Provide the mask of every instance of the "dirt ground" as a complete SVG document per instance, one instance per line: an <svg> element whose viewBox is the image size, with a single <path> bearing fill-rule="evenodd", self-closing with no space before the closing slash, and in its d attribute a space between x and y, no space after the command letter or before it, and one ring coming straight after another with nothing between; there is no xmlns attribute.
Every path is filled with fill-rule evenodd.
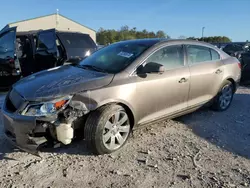
<svg viewBox="0 0 250 188"><path fill-rule="evenodd" d="M42 153L42 159L18 150L11 146L4 138L1 130L0 135L0 187L81 187L100 188L111 187L115 188L124 187L140 188L167 187L177 188L192 187L250 187L250 88L241 87L236 94L231 107L225 112L214 112L207 109L200 110L196 112L174 120L165 121L151 126L145 127L134 132L129 141L123 149L111 155L93 156L86 148L84 141L77 142L67 147L59 148Z"/></svg>

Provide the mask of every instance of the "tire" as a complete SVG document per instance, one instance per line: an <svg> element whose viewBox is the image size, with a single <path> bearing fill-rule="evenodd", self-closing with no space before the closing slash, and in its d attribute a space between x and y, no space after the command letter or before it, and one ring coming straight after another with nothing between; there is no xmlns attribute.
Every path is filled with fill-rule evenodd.
<svg viewBox="0 0 250 188"><path fill-rule="evenodd" d="M211 107L213 110L218 111L223 111L227 110L230 106L234 95L234 87L232 83L232 82L228 81L225 81L220 89L219 93L216 96ZM225 102L222 102L223 101Z"/></svg>
<svg viewBox="0 0 250 188"><path fill-rule="evenodd" d="M88 148L89 148L96 154L106 154L111 153L121 148L125 144L128 139L129 135L131 131L131 127L127 113L123 107L115 104L107 105L103 106L89 114L85 125L84 132L84 137L87 143Z"/></svg>

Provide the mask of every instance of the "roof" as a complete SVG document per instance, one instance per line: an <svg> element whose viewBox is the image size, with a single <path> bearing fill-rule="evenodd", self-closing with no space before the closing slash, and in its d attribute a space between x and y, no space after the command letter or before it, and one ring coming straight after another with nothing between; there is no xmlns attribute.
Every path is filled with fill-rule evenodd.
<svg viewBox="0 0 250 188"><path fill-rule="evenodd" d="M117 43L134 43L148 45L150 46L155 45L163 45L170 42L173 44L178 45L183 44L200 45L207 47L213 48L214 49L218 49L213 45L211 44L206 42L193 40L183 39L176 39L158 38L148 38L144 39L136 39L121 41Z"/></svg>
<svg viewBox="0 0 250 188"><path fill-rule="evenodd" d="M26 31L16 32L17 36L27 35L31 35L36 34L41 31L47 31L42 29L40 30L34 30ZM64 34L71 33L83 35L90 35L88 34L83 33L72 31L61 31L54 29L56 33L60 33ZM50 30L52 29L47 29Z"/></svg>
<svg viewBox="0 0 250 188"><path fill-rule="evenodd" d="M139 42L144 43L157 43L161 42L159 43L170 42L184 42L182 41L188 42L200 44L206 44L210 45L211 44L201 41L192 40L184 39L176 39L160 38L146 38L142 39L135 39L120 41L121 42L136 42L141 43Z"/></svg>
<svg viewBox="0 0 250 188"><path fill-rule="evenodd" d="M14 22L7 24L8 25L15 24L21 22L32 20L36 19L50 16L57 15L57 13L53 13L55 14L51 14L37 17L23 20ZM78 24L91 30L95 32L97 32L95 30L84 25L69 18L60 14L58 14L58 15L67 19Z"/></svg>
<svg viewBox="0 0 250 188"><path fill-rule="evenodd" d="M169 39L159 38L147 38L143 39L133 39L129 40L119 41L119 43L124 43L122 42L127 43L140 43L144 44L148 45L146 44L150 45L155 44L162 41L168 40Z"/></svg>

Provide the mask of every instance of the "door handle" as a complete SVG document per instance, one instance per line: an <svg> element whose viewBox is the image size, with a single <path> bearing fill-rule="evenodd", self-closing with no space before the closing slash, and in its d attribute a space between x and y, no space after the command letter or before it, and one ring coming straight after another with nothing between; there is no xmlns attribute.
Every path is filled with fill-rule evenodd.
<svg viewBox="0 0 250 188"><path fill-rule="evenodd" d="M221 71L223 70L219 69L217 70L216 70L215 74L219 74L223 72Z"/></svg>
<svg viewBox="0 0 250 188"><path fill-rule="evenodd" d="M183 83L188 81L189 80L185 78L181 78L179 81L179 83Z"/></svg>

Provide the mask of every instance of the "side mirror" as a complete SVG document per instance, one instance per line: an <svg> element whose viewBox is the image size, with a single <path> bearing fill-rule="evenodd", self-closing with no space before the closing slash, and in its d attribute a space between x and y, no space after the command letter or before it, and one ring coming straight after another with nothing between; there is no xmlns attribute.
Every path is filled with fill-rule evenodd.
<svg viewBox="0 0 250 188"><path fill-rule="evenodd" d="M142 66L138 67L137 72L139 74L153 73L162 74L164 71L165 73L165 67L161 64L153 62L150 62L148 63L144 66L140 65Z"/></svg>

